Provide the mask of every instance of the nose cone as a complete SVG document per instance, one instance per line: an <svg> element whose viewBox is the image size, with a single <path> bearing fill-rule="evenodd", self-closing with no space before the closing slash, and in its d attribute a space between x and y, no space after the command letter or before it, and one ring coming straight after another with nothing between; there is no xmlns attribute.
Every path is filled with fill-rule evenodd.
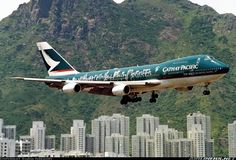
<svg viewBox="0 0 236 160"><path fill-rule="evenodd" d="M225 65L223 68L223 72L226 73L230 72L229 71L229 66Z"/></svg>
<svg viewBox="0 0 236 160"><path fill-rule="evenodd" d="M222 62L220 62L220 67L223 73L228 73L229 71L229 66L227 65Z"/></svg>

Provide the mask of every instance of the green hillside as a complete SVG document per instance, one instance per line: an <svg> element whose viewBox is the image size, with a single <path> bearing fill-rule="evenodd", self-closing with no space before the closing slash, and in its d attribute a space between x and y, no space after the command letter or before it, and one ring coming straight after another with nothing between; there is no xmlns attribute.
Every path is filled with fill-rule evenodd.
<svg viewBox="0 0 236 160"><path fill-rule="evenodd" d="M210 8L206 6L201 7L186 0L127 0L119 5L110 0L99 1L95 0L72 0L68 1L62 0L32 0L27 4L23 4L10 16L0 21L0 77L0 115L7 124L17 124L17 135L28 134L33 120L43 120L47 126L47 134L56 134L59 141L60 133L68 133L73 119L85 119L89 133L91 120L105 114L121 113L130 117L131 134L135 134L135 117L140 116L145 113L160 117L161 122L186 133L186 117L189 113L198 111L211 116L212 126L212 135L215 141L216 156L227 156L227 124L236 119L235 109L236 105L235 91L236 87L236 17L230 14L220 15ZM202 53L211 55L230 65L230 71L227 76L210 86L212 94L208 96L202 96L203 88L195 88L189 92L178 92L173 89L162 93L156 104L151 104L148 101L150 94L143 95L142 103L131 104L125 108L119 105L120 97L108 97L86 94L66 95L59 91L49 88L42 83L21 82L8 79L13 76L42 77L46 76L46 71L41 58L37 51L36 42L47 41L58 51L79 71L85 71L157 63L179 57Z"/></svg>

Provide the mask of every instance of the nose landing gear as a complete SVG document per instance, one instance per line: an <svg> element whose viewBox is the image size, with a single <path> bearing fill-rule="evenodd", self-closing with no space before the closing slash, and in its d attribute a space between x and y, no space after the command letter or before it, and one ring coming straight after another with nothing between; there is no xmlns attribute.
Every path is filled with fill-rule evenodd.
<svg viewBox="0 0 236 160"><path fill-rule="evenodd" d="M208 87L209 86L209 82L208 84L206 84L204 92L203 90L203 95L210 95L210 91Z"/></svg>

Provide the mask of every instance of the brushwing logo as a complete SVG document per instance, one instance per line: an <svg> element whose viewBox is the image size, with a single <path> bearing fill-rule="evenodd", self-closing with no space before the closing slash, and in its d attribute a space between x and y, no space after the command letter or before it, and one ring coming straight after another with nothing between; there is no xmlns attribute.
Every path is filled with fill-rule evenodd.
<svg viewBox="0 0 236 160"><path fill-rule="evenodd" d="M47 71L50 72L55 68L55 67L59 65L60 62L58 61L53 61L55 60L51 59L51 57L49 57L43 50L42 53L42 54L46 62L50 67L51 68Z"/></svg>

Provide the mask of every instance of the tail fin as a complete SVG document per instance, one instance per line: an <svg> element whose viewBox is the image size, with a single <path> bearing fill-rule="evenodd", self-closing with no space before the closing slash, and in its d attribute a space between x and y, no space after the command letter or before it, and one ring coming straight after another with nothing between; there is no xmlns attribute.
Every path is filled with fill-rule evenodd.
<svg viewBox="0 0 236 160"><path fill-rule="evenodd" d="M63 75L74 74L78 73L61 55L46 42L38 42L37 45L43 59L47 69L49 76L56 76Z"/></svg>

